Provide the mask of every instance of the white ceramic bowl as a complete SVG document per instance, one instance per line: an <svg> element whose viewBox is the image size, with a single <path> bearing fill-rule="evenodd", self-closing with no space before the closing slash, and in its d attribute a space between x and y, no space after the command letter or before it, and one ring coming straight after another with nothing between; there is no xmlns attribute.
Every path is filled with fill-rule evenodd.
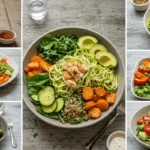
<svg viewBox="0 0 150 150"><path fill-rule="evenodd" d="M110 150L110 143L113 138L117 136L121 136L125 138L125 132L121 131L116 131L112 133L112 135L111 133L107 139L107 149Z"/></svg>
<svg viewBox="0 0 150 150"><path fill-rule="evenodd" d="M99 33L96 32L88 29L76 27L64 27L66 28L61 28L50 31L42 35L31 44L26 53L23 62L23 68L25 68L29 62L31 57L37 54L37 50L36 49L39 44L41 40L45 35L49 33L53 35L51 36L55 36L59 34L64 35L75 35L78 37L84 36L87 35L93 36L98 39L99 43L104 44L110 52L114 54L118 61L118 64L115 70L117 71L115 72L119 75L120 81L117 91L117 98L115 104L108 109L107 111L103 112L101 117L97 119L93 120L91 119L85 122L83 122L79 124L71 124L67 123L63 124L59 121L57 120L48 118L42 115L37 112L35 106L30 100L27 90L27 83L24 79L23 86L23 92L24 100L26 104L33 113L39 118L47 123L58 127L65 128L72 128L76 129L77 128L81 128L89 126L101 121L105 118L116 108L120 101L124 91L124 68L122 60L117 50L111 42L106 38ZM25 72L24 75L25 76L26 76Z"/></svg>
<svg viewBox="0 0 150 150"><path fill-rule="evenodd" d="M138 125L137 126L137 121L140 117L141 118L148 113L149 110L150 112L150 105L147 106L142 108L135 113L132 118L130 124L130 129L132 134L137 141L144 146L148 148L150 148L150 145L145 144L144 142L139 139L136 135L136 129Z"/></svg>
<svg viewBox="0 0 150 150"><path fill-rule="evenodd" d="M135 4L134 1L135 0L131 0L131 2L133 6L136 11L146 11L148 9L150 4L150 0L148 0L148 2L144 4L140 5Z"/></svg>
<svg viewBox="0 0 150 150"><path fill-rule="evenodd" d="M2 87L8 84L13 81L16 77L18 73L19 69L17 63L13 60L7 56L6 56L2 54L0 54L0 59L3 58L7 58L7 62L14 70L12 73L12 75L8 81L0 85L0 87Z"/></svg>
<svg viewBox="0 0 150 150"><path fill-rule="evenodd" d="M138 71L138 68L139 64L145 60L150 59L150 58L144 58L140 60L136 65L134 69L134 71L132 75L131 84L131 91L134 96L140 99L149 100L150 100L150 98L141 97L137 95L136 94L134 91L135 90L134 77L134 73Z"/></svg>
<svg viewBox="0 0 150 150"><path fill-rule="evenodd" d="M143 23L146 30L149 35L150 35L150 31L147 27L148 22L150 19L150 7L146 12L144 16Z"/></svg>
<svg viewBox="0 0 150 150"><path fill-rule="evenodd" d="M8 130L8 126L5 120L1 115L0 117L0 124L4 134L3 135L1 139L0 137L0 142L6 137Z"/></svg>
<svg viewBox="0 0 150 150"><path fill-rule="evenodd" d="M14 31L10 30L0 30L0 34L6 32L7 32L13 35L15 37L12 39L4 39L0 38L0 43L5 45L12 44L15 40L17 36L17 35Z"/></svg>

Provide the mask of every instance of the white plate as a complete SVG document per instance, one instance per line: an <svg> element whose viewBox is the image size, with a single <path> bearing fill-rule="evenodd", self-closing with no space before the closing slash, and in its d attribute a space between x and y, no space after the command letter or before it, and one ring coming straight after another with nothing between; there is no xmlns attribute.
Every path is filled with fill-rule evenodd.
<svg viewBox="0 0 150 150"><path fill-rule="evenodd" d="M150 58L144 58L140 60L136 65L134 71L132 75L131 84L131 91L135 97L140 98L138 99L150 100L150 98L147 98L141 97L135 94L134 90L135 90L134 77L134 73L138 71L138 68L139 64L145 60L150 59Z"/></svg>
<svg viewBox="0 0 150 150"><path fill-rule="evenodd" d="M145 144L144 142L139 139L136 135L136 129L138 125L137 124L137 120L141 118L148 113L149 110L150 112L150 105L149 105L145 107L144 107L136 112L133 116L130 123L130 129L132 134L137 141L144 146L148 148L150 148L150 145Z"/></svg>
<svg viewBox="0 0 150 150"><path fill-rule="evenodd" d="M2 87L8 84L15 79L18 73L19 68L18 67L17 63L13 60L7 56L6 56L2 54L0 54L0 59L5 58L7 58L7 62L9 66L10 65L14 70L12 73L12 74L9 80L6 82L0 85L0 87Z"/></svg>
<svg viewBox="0 0 150 150"><path fill-rule="evenodd" d="M148 20L150 20L150 7L146 12L144 16L143 23L146 30L149 35L150 35L150 31L147 27Z"/></svg>

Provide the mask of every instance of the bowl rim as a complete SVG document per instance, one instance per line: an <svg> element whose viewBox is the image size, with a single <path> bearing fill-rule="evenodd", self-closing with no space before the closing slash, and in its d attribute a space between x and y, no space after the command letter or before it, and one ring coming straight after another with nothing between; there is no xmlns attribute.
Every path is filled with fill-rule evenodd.
<svg viewBox="0 0 150 150"><path fill-rule="evenodd" d="M6 121L3 117L3 116L0 115L1 120L2 119L6 126L6 131L3 136L4 137L0 138L0 142L3 141L7 134L8 130L8 125Z"/></svg>
<svg viewBox="0 0 150 150"><path fill-rule="evenodd" d="M72 26L68 26L66 27L62 27L53 29L46 32L40 36L30 44L30 45L27 49L27 50L24 55L23 62L23 64L27 54L34 44L40 39L44 36L49 33L54 32L58 30L69 29L75 29L86 30L94 33L101 36L104 39L110 43L110 44L115 50L118 55L119 58L121 62L121 66L123 69L124 71L124 64L122 58L118 52L117 52L116 48L113 43L101 34L95 31L88 28L80 27ZM67 127L59 125L54 124L44 119L43 120L43 116L37 115L38 114L34 112L30 106L31 105L27 102L29 99L27 100L24 95L24 92L23 94L23 99L26 104L32 113L41 120L47 123L48 124L49 124L56 127L68 129L73 129L84 128L95 124L99 122L100 121L99 119L95 120L96 121L92 123L87 125L79 126L71 126ZM115 110L118 105L119 104L124 92L125 86L125 82L123 82L123 86L121 87L123 87L119 95L118 96L119 101L115 103L117 104L116 105L114 109L113 109L109 112L108 113L106 117L105 115L102 119L102 120L106 118L108 116ZM125 81L125 76L123 73L123 81Z"/></svg>
<svg viewBox="0 0 150 150"><path fill-rule="evenodd" d="M132 73L132 77L130 86L132 94L139 99L148 100L150 100L150 98L142 97L139 96L135 94L133 87L134 85L135 87L133 80L134 82L134 74L137 70L135 69L138 67L139 63L145 60L150 59L150 57L148 58L143 58L139 60L136 64Z"/></svg>
<svg viewBox="0 0 150 150"><path fill-rule="evenodd" d="M146 27L145 20L146 16L150 10L150 8L148 8L144 15L143 20L144 27L148 34L150 35L150 30L148 30L147 25Z"/></svg>
<svg viewBox="0 0 150 150"><path fill-rule="evenodd" d="M110 147L109 143L113 135L123 135L126 139L126 135L124 131L117 131L113 132L108 136L107 141L107 149L109 150L109 145Z"/></svg>
<svg viewBox="0 0 150 150"><path fill-rule="evenodd" d="M134 3L133 0L131 0L131 3L135 6L140 7L148 5L150 2L150 0L147 1L149 2L142 4L139 5Z"/></svg>
<svg viewBox="0 0 150 150"><path fill-rule="evenodd" d="M7 30L9 29L5 30L0 30L0 33L9 32L10 32L15 36L11 39L6 39L0 38L1 41L11 41L16 39L17 35L15 31L11 30Z"/></svg>
<svg viewBox="0 0 150 150"><path fill-rule="evenodd" d="M141 144L145 146L150 148L150 145L148 145L142 141L136 136L134 134L131 127L132 124L131 123L133 119L133 118L137 113L143 109L144 109L149 106L150 106L150 105L146 105L148 106L145 106L136 111L132 116L130 122L130 131L135 139Z"/></svg>
<svg viewBox="0 0 150 150"><path fill-rule="evenodd" d="M17 76L19 71L19 66L18 65L14 60L7 56L0 53L0 56L3 56L12 61L13 61L13 62L17 67L18 68L14 68L12 69L16 70L16 75L12 78L10 79L6 82L0 85L0 88L8 84L14 80Z"/></svg>

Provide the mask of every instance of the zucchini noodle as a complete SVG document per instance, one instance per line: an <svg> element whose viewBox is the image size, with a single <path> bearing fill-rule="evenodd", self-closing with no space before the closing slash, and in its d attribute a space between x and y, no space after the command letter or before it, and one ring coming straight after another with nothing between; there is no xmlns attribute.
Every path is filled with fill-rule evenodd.
<svg viewBox="0 0 150 150"><path fill-rule="evenodd" d="M114 70L104 67L100 66L102 65L97 64L97 60L91 55L90 55L88 50L84 49L79 49L77 50L76 50L73 56L69 55L66 55L62 60L58 61L55 65L51 66L50 70L49 71L49 75L53 85L57 94L64 97L68 97L72 95L74 91L81 91L84 86L89 86L93 87L102 86L107 90L110 92L113 92L117 90L119 80L118 76L115 74L114 75ZM76 88L68 87L63 78L64 69L63 68L63 63L66 62L71 62L73 58L77 60L80 64L84 63L88 65L89 71L83 75L83 77L78 81L77 86Z"/></svg>

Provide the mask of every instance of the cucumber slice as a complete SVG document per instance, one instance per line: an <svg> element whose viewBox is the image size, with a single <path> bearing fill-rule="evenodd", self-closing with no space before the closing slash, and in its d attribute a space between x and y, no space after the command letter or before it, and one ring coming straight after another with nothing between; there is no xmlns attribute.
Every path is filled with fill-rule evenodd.
<svg viewBox="0 0 150 150"><path fill-rule="evenodd" d="M38 96L39 95L31 95L32 100L37 101L39 101Z"/></svg>
<svg viewBox="0 0 150 150"><path fill-rule="evenodd" d="M41 104L41 105L45 106L49 106L53 104L55 99L54 90L52 87L48 86L44 88L39 91L38 95L39 101Z"/></svg>
<svg viewBox="0 0 150 150"><path fill-rule="evenodd" d="M57 101L57 107L55 111L56 112L58 112L62 110L63 108L65 103L63 98L59 98L55 101Z"/></svg>
<svg viewBox="0 0 150 150"><path fill-rule="evenodd" d="M55 111L57 107L57 102L55 101L52 105L48 106L42 106L41 105L43 112L47 113L51 113Z"/></svg>

